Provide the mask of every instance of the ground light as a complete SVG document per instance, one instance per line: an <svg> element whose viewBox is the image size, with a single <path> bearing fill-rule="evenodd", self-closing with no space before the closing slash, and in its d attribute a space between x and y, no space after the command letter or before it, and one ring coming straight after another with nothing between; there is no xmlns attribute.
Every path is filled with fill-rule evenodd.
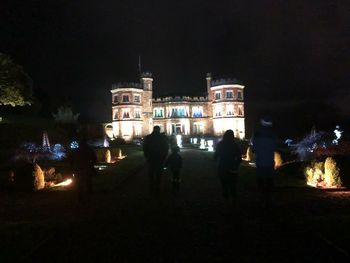
<svg viewBox="0 0 350 263"><path fill-rule="evenodd" d="M72 184L73 180L72 179L68 179L60 183L56 184L55 183L52 187L64 186L68 186L68 185Z"/></svg>
<svg viewBox="0 0 350 263"><path fill-rule="evenodd" d="M180 135L176 135L176 139L178 147L182 148L183 147L182 144L182 136Z"/></svg>
<svg viewBox="0 0 350 263"><path fill-rule="evenodd" d="M214 145L213 140L209 140L207 141L208 149L209 152L213 152L214 150L213 145L213 143Z"/></svg>
<svg viewBox="0 0 350 263"><path fill-rule="evenodd" d="M107 168L109 166L102 164L96 164L98 165L94 165L94 169L95 168L99 170L103 170Z"/></svg>
<svg viewBox="0 0 350 263"><path fill-rule="evenodd" d="M200 139L200 149L205 149L205 139Z"/></svg>

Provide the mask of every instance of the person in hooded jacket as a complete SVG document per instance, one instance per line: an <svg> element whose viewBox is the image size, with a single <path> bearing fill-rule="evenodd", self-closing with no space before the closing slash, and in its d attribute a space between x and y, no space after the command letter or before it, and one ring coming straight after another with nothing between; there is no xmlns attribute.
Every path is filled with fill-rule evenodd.
<svg viewBox="0 0 350 263"><path fill-rule="evenodd" d="M215 151L214 158L218 163L218 174L222 187L222 193L225 200L235 202L237 194L237 185L238 169L242 160L241 156L241 152L238 145L235 141L234 132L231 130L227 130L224 134L222 140L218 143Z"/></svg>
<svg viewBox="0 0 350 263"><path fill-rule="evenodd" d="M94 151L88 144L85 138L80 140L78 149L73 152L71 158L71 163L75 177L75 181L77 189L78 197L80 204L86 204L90 203L91 196L92 192L92 178L96 173L94 166L97 161L96 155Z"/></svg>
<svg viewBox="0 0 350 263"><path fill-rule="evenodd" d="M160 133L160 126L154 126L152 133L146 136L144 141L143 146L144 155L147 161L148 165L149 187L150 193L153 195L159 195L164 164L168 154L169 148L169 144L166 136Z"/></svg>
<svg viewBox="0 0 350 263"><path fill-rule="evenodd" d="M252 150L255 155L256 163L257 184L261 195L263 207L268 211L270 207L271 197L271 193L273 189L275 172L274 169L274 161L275 143L276 137L272 127L272 121L270 117L265 117L260 120L259 127L255 131L252 140Z"/></svg>

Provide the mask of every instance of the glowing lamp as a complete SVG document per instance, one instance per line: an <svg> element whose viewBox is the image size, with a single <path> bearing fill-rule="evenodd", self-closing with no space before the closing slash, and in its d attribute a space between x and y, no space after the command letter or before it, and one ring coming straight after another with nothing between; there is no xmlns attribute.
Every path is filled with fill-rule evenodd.
<svg viewBox="0 0 350 263"><path fill-rule="evenodd" d="M208 147L208 151L213 152L214 151L213 144L213 140L208 140L207 143Z"/></svg>
<svg viewBox="0 0 350 263"><path fill-rule="evenodd" d="M176 135L176 139L178 147L182 148L182 136L180 135Z"/></svg>
<svg viewBox="0 0 350 263"><path fill-rule="evenodd" d="M205 139L200 139L200 149L205 149Z"/></svg>
<svg viewBox="0 0 350 263"><path fill-rule="evenodd" d="M72 141L70 144L70 148L72 149L76 149L79 148L79 143L76 141Z"/></svg>

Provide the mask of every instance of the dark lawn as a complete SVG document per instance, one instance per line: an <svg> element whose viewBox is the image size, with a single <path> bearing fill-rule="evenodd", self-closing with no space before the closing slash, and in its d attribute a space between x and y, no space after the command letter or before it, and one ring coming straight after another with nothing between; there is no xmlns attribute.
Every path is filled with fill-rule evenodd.
<svg viewBox="0 0 350 263"><path fill-rule="evenodd" d="M78 207L73 190L68 189L22 194L0 194L1 219L0 236L0 262L8 262L20 259L41 262L45 259L52 262L59 262L73 260L93 262L191 262L199 260L203 262L225 262L234 260L238 262L336 262L349 259L350 243L350 228L348 227L350 215L350 192L323 191L306 187L298 177L278 175L274 195L274 210L267 214L261 209L256 187L254 169L245 163L241 167L238 187L239 191L237 208L233 210L225 206L220 194L220 186L216 176L215 167L211 153L196 150L183 150L181 153L184 159L183 180L180 193L177 197L171 191L168 172L164 176L162 200L149 198L147 188L147 178L143 169L144 161L141 149L130 148L123 151L129 157L101 172L99 176L94 178L94 195L91 207Z"/></svg>

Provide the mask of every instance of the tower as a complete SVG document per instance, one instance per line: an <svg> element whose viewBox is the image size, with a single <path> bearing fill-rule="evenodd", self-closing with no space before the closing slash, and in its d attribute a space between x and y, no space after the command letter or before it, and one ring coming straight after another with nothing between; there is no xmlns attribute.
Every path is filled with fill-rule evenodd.
<svg viewBox="0 0 350 263"><path fill-rule="evenodd" d="M206 76L207 86L208 100L211 101L212 101L212 93L210 87L211 89L211 83L212 77L211 73L207 73Z"/></svg>
<svg viewBox="0 0 350 263"><path fill-rule="evenodd" d="M213 94L211 90L211 87L212 77L211 73L207 73L206 75L207 87L207 97L208 101L207 106L208 117L207 128L208 133L213 133L213 105L212 107L213 99Z"/></svg>
<svg viewBox="0 0 350 263"><path fill-rule="evenodd" d="M142 132L144 136L152 132L153 126L153 117L152 102L153 90L152 92L153 86L152 87L153 82L152 73L148 72L146 72L141 74L141 85L143 89L142 109L143 109L142 113L143 121L143 130Z"/></svg>

